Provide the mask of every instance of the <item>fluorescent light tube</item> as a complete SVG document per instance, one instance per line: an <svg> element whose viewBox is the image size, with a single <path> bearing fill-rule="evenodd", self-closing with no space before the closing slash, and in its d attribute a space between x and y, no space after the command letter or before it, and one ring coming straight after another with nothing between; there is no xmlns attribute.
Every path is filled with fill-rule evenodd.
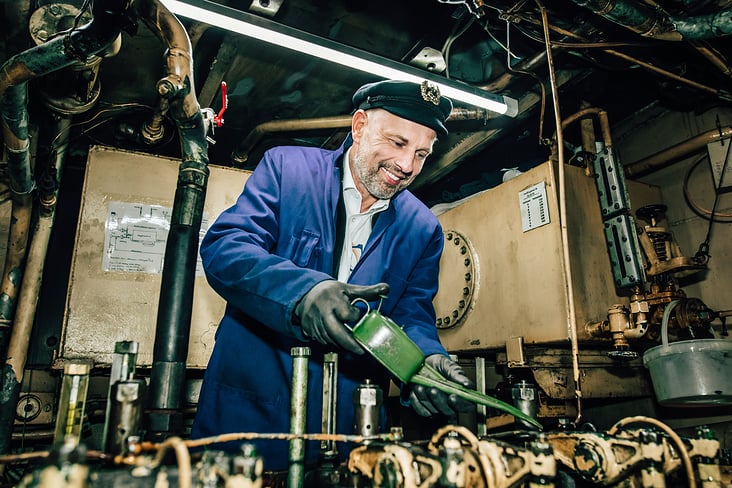
<svg viewBox="0 0 732 488"><path fill-rule="evenodd" d="M458 81L448 79L393 60L354 48L277 23L273 21L206 0L160 0L163 5L174 14L234 32L282 47L290 49L350 68L389 79L420 83L425 80L437 86L442 94L457 102L461 102L514 118L518 112L517 100L507 97L493 94Z"/></svg>

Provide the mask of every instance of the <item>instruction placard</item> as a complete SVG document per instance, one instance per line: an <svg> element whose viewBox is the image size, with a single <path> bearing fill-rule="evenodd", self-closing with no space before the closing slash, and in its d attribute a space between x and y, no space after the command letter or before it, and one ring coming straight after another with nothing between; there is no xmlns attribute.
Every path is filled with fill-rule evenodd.
<svg viewBox="0 0 732 488"><path fill-rule="evenodd" d="M109 202L107 217L105 228L105 240L102 266L104 271L137 272L158 274L162 273L167 236L169 231L172 209L164 206L122 202ZM199 244L207 228L207 222L205 214L202 221L199 237ZM199 255L196 271L197 276L203 274Z"/></svg>
<svg viewBox="0 0 732 488"><path fill-rule="evenodd" d="M522 223L522 231L526 232L550 223L546 191L546 183L543 181L518 192L521 211Z"/></svg>

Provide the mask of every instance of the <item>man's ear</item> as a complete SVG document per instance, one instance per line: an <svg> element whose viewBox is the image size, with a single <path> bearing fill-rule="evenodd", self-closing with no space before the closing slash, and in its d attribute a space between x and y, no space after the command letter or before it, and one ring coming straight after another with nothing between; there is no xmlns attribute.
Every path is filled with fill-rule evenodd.
<svg viewBox="0 0 732 488"><path fill-rule="evenodd" d="M351 129L352 135L354 142L358 142L361 138L368 119L368 115L363 109L359 109L353 114L352 119L352 124Z"/></svg>

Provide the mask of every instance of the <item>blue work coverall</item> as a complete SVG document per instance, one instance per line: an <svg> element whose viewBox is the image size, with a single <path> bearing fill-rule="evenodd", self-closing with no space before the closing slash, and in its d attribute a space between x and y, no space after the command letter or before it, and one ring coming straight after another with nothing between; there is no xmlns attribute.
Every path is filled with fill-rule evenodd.
<svg viewBox="0 0 732 488"><path fill-rule="evenodd" d="M321 433L323 353L334 349L307 340L292 321L294 306L316 283L333 278L336 236L337 205L341 191L341 166L338 162L352 141L350 137L336 151L304 147L279 147L268 150L248 180L237 202L218 217L203 238L200 251L207 278L212 288L228 302L216 335L216 342L205 375L191 436L197 438L235 432L290 433L291 347L300 346L312 347L308 370L307 433ZM439 261L443 246L443 233L436 216L412 194L405 190L393 197L388 209L381 213L348 283L364 285L387 282L391 290L381 305L381 313L392 318L427 355L446 352L438 338L432 301L437 291ZM366 377L385 387L388 383L387 372L367 353L359 357L339 349L337 396L337 434L352 434L354 422L353 391ZM255 443L267 470L287 469L288 442L267 440ZM308 443L306 462L318 460L317 443ZM230 443L227 448L237 448L242 443Z"/></svg>

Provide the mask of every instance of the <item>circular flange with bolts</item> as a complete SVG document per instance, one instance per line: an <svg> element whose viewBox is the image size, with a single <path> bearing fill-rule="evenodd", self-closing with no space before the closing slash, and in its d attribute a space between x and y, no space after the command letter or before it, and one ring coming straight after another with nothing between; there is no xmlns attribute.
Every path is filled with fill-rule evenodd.
<svg viewBox="0 0 732 488"><path fill-rule="evenodd" d="M445 240L444 248L440 263L439 289L434 301L436 316L436 328L445 329L457 326L465 319L466 315L470 309L475 289L478 280L477 271L477 257L468 239L458 231L446 229L443 232Z"/></svg>

